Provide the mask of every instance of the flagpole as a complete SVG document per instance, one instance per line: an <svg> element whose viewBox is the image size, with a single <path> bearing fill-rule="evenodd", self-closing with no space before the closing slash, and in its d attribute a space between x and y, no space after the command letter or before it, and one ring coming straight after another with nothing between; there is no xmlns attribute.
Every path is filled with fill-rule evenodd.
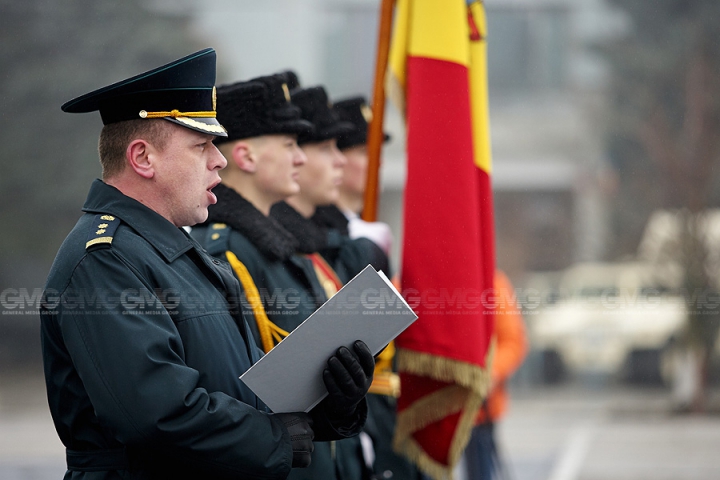
<svg viewBox="0 0 720 480"><path fill-rule="evenodd" d="M385 93L384 86L388 59L392 25L393 12L395 0L382 0L381 4L377 51L372 103L372 120L369 125L367 142L368 152L368 165L362 219L366 221L376 221L377 217L378 201L380 156L384 137L383 129L385 104Z"/></svg>

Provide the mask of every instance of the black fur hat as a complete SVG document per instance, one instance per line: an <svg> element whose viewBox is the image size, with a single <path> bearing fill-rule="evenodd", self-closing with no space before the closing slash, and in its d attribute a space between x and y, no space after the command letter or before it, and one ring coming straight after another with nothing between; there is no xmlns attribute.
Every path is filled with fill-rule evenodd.
<svg viewBox="0 0 720 480"><path fill-rule="evenodd" d="M337 145L339 149L344 150L359 145L367 143L368 125L372 119L372 111L370 107L362 96L358 96L341 100L334 103L333 108L342 120L347 121L353 124L353 130L347 133L340 135L337 139ZM384 141L390 140L390 136L384 133Z"/></svg>
<svg viewBox="0 0 720 480"><path fill-rule="evenodd" d="M296 72L292 70L287 70L281 73L286 76L288 87L292 95L294 90L300 89L300 83L299 78Z"/></svg>
<svg viewBox="0 0 720 480"><path fill-rule="evenodd" d="M313 125L302 118L300 109L291 103L289 90L285 73L259 77L248 81L217 87L217 116L228 132L227 138L218 138L215 143L221 143L241 139L273 134L305 134L313 131Z"/></svg>
<svg viewBox="0 0 720 480"><path fill-rule="evenodd" d="M326 92L322 86L317 86L309 88L299 89L292 92L292 102L301 109L302 118L312 123L316 127L313 131L299 134L298 139L298 144L315 143L338 137L353 130L353 125L349 122L340 120L337 113L333 109Z"/></svg>

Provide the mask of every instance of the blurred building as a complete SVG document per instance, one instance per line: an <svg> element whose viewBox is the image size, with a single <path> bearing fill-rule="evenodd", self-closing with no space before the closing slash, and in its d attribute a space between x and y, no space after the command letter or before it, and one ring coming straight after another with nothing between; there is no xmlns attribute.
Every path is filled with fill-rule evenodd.
<svg viewBox="0 0 720 480"><path fill-rule="evenodd" d="M592 46L616 34L624 27L622 18L614 14L602 0L488 0L489 60L495 201L497 216L497 252L499 265L516 275L529 270L555 270L564 268L577 261L603 259L608 235L606 200L610 179L604 164L600 123L606 71L599 57L592 53Z"/></svg>
<svg viewBox="0 0 720 480"><path fill-rule="evenodd" d="M485 0L488 14L489 72L494 171L493 176L497 222L497 249L499 265L515 277L529 270L559 270L579 260L602 260L608 232L605 200L607 177L601 147L600 118L606 73L598 56L592 54L592 44L617 34L624 26L622 19L605 5L604 0ZM193 10L195 29L219 52L219 83L241 80L289 68L298 72L303 85L325 84L333 98L360 93L371 96L376 44L379 0L230 0L196 1L155 0L155 7L180 11ZM402 194L405 179L404 130L398 111L389 105L386 115L386 129L393 134L393 142L385 147L382 171L381 219L390 223L397 237L394 260L400 259Z"/></svg>

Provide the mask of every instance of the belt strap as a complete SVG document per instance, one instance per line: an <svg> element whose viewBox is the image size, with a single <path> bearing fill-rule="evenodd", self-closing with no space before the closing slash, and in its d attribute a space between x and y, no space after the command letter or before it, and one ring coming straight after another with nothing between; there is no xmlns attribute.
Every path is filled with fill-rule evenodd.
<svg viewBox="0 0 720 480"><path fill-rule="evenodd" d="M81 451L66 449L66 458L68 470L87 472L117 470L124 470L129 468L129 462L125 449Z"/></svg>

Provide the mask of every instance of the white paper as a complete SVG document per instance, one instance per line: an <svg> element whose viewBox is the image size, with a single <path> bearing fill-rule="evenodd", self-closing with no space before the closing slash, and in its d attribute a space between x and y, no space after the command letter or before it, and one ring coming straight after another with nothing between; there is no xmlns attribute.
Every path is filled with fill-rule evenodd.
<svg viewBox="0 0 720 480"><path fill-rule="evenodd" d="M385 275L376 271L369 265L294 330L274 348L239 378L275 413L309 411L328 394L321 377L329 359L341 345L351 348L355 340L363 340L375 356L392 340L418 318Z"/></svg>

